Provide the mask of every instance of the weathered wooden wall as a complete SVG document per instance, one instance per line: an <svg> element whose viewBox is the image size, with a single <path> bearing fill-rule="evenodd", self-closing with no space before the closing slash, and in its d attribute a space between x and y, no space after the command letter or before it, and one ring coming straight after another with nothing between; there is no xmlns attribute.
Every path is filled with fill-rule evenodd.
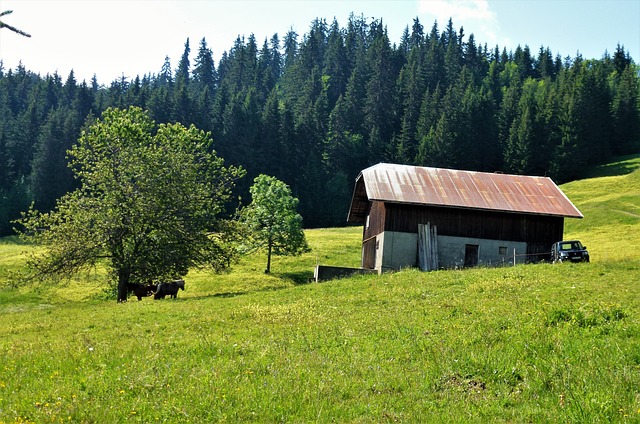
<svg viewBox="0 0 640 424"><path fill-rule="evenodd" d="M384 202L376 201L371 201L370 206L368 217L368 222L365 222L365 226L364 231L363 240L366 240L379 234L385 231L385 226L386 206ZM417 225L416 227L416 233L417 231Z"/></svg>
<svg viewBox="0 0 640 424"><path fill-rule="evenodd" d="M509 213L449 208L429 207L413 205L386 204L384 230L417 233L418 225L430 222L438 226L438 235L518 241L544 245L545 252L549 250L552 243L562 238L564 221L562 217Z"/></svg>
<svg viewBox="0 0 640 424"><path fill-rule="evenodd" d="M531 261L545 259L548 255L550 247L554 242L562 239L564 222L565 218L539 215L452 208L387 203L372 201L369 213L369 224L363 231L363 241L367 242L384 231L392 231L412 233L417 233L419 224L430 222L438 227L438 235L527 242L528 246L527 254L531 255ZM365 253L363 249L363 266L370 262L371 258L365 258ZM367 245L364 250L371 253L371 246Z"/></svg>

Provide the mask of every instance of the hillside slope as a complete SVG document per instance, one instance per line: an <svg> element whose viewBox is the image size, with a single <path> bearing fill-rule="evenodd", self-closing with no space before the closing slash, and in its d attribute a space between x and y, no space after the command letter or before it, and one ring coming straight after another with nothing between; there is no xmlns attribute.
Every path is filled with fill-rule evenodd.
<svg viewBox="0 0 640 424"><path fill-rule="evenodd" d="M560 187L584 215L584 219L565 219L565 239L580 239L589 249L592 260L601 261L628 259L636 259L640 257L640 154L622 158L612 163L595 168L590 178L565 184Z"/></svg>

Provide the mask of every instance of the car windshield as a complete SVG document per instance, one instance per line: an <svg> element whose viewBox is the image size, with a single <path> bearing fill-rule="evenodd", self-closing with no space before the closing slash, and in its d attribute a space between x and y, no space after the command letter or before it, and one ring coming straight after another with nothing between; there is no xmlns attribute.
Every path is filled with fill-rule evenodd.
<svg viewBox="0 0 640 424"><path fill-rule="evenodd" d="M582 250L582 246L580 242L578 241L572 241L568 242L564 242L560 243L560 250Z"/></svg>

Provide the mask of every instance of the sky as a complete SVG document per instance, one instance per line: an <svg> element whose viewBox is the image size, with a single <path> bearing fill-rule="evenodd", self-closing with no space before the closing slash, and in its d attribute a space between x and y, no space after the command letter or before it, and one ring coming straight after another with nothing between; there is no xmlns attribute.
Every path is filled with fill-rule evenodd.
<svg viewBox="0 0 640 424"><path fill-rule="evenodd" d="M487 44L491 50L497 45L512 51L518 46L529 46L533 54L537 54L541 46L548 47L554 55L600 59L607 50L611 55L620 43L636 62L640 64L640 0L106 0L0 0L0 12L12 10L11 14L0 17L3 22L32 35L29 39L4 28L0 30L0 56L4 69L15 69L21 61L26 69L44 76L56 72L65 80L73 68L76 81L90 81L95 74L99 83L105 85L124 76L128 79L159 72L167 55L174 70L183 52L186 39L190 41L192 66L201 40L205 39L217 62L224 51L228 51L237 37L254 34L259 46L277 32L281 40L289 30L294 30L301 40L315 18L324 18L330 24L335 18L342 29L346 26L350 14L379 19L386 25L391 43L398 44L405 27L411 28L416 17L428 33L435 21L442 31L451 17L455 29L464 28L465 39L473 32L477 45Z"/></svg>

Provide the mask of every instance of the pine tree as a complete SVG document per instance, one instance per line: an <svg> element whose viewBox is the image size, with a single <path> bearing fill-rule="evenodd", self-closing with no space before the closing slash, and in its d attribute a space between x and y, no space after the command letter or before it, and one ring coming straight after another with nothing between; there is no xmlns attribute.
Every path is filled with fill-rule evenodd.
<svg viewBox="0 0 640 424"><path fill-rule="evenodd" d="M628 52L625 53L624 47L619 44L617 44L616 50L613 57L613 63L615 71L618 75L622 74L627 67L632 64L631 58Z"/></svg>
<svg viewBox="0 0 640 424"><path fill-rule="evenodd" d="M535 71L534 76L537 78L541 78L543 79L548 78L555 79L557 73L554 64L553 58L551 52L549 48L543 48L541 45L538 55L538 57L535 63Z"/></svg>
<svg viewBox="0 0 640 424"><path fill-rule="evenodd" d="M66 81L64 84L63 93L64 98L63 101L65 104L70 105L74 101L76 96L77 84L74 73L73 68L70 72Z"/></svg>
<svg viewBox="0 0 640 424"><path fill-rule="evenodd" d="M497 114L497 121L498 141L501 151L504 151L508 141L513 123L517 115L518 105L522 90L522 82L520 73L516 64L509 60L504 66L503 70L500 74L500 82L502 94L502 99Z"/></svg>
<svg viewBox="0 0 640 424"><path fill-rule="evenodd" d="M620 74L616 70L616 77L613 82L614 86L614 93L611 107L613 135L611 142L611 148L613 153L617 155L629 154L640 150L640 76L634 71L635 67L631 65L627 65Z"/></svg>
<svg viewBox="0 0 640 424"><path fill-rule="evenodd" d="M401 36L400 43L398 47L398 49L401 53L403 55L406 57L409 53L410 49L410 42L411 44L410 38L409 27L407 26L406 25Z"/></svg>
<svg viewBox="0 0 640 424"><path fill-rule="evenodd" d="M407 62L400 72L398 79L399 93L399 97L402 101L403 110L400 131L396 136L395 148L395 152L397 160L402 163L414 163L417 152L417 128L423 96L425 91L425 85L423 69L423 58L424 52L421 42L414 47L410 51Z"/></svg>
<svg viewBox="0 0 640 424"><path fill-rule="evenodd" d="M557 147L560 143L559 126L558 92L556 83L552 83L547 80L539 81L536 100L537 104L538 116L537 124L538 136L531 162L534 175L540 175L551 176L553 167L554 153Z"/></svg>
<svg viewBox="0 0 640 424"><path fill-rule="evenodd" d="M175 83L173 91L173 112L171 116L171 122L178 122L187 125L193 124L195 120L194 118L193 101L190 95L190 62L189 58L190 52L190 43L188 37L184 46L184 50L177 68L175 76Z"/></svg>
<svg viewBox="0 0 640 424"><path fill-rule="evenodd" d="M470 34L467 43L463 43L463 53L464 57L463 62L473 76L473 80L475 83L479 83L488 70L488 65L486 57L480 50L476 44L474 35Z"/></svg>
<svg viewBox="0 0 640 424"><path fill-rule="evenodd" d="M281 49L279 36L276 32L270 39L270 52L271 56L269 62L268 70L270 74L270 81L273 81L274 87L282 76L283 58L282 54L280 50ZM269 88L273 89L273 86Z"/></svg>
<svg viewBox="0 0 640 424"><path fill-rule="evenodd" d="M497 129L497 107L493 94L490 90L483 86L476 94L476 98L472 124L475 131L475 141L476 147L472 153L475 158L476 163L474 168L481 171L491 172L495 172L503 169Z"/></svg>
<svg viewBox="0 0 640 424"><path fill-rule="evenodd" d="M437 22L435 22L428 37L425 61L425 81L428 89L433 90L439 85L445 85L445 79L444 48L438 29Z"/></svg>
<svg viewBox="0 0 640 424"><path fill-rule="evenodd" d="M520 79L523 80L529 77L534 77L534 62L529 48L526 44L523 49L519 44L515 51L514 56L514 60L518 68L520 75Z"/></svg>
<svg viewBox="0 0 640 424"><path fill-rule="evenodd" d="M217 81L215 66L212 50L208 48L207 43L205 38L203 38L200 43L198 53L195 59L195 65L192 73L194 82L196 85L195 89L198 91L201 90L208 89L211 94L215 93Z"/></svg>
<svg viewBox="0 0 640 424"><path fill-rule="evenodd" d="M42 119L37 97L30 96L32 100L26 110L17 117L17 125L13 127L15 131L9 134L9 140L8 147L10 155L13 160L14 172L16 177L21 176L25 177L29 175L31 171L31 162L33 157L35 141L39 135Z"/></svg>
<svg viewBox="0 0 640 424"><path fill-rule="evenodd" d="M194 105L193 99L189 92L189 90L183 79L181 77L176 84L175 88L173 91L173 113L171 116L170 122L178 122L184 125L190 125L195 122Z"/></svg>
<svg viewBox="0 0 640 424"><path fill-rule="evenodd" d="M176 72L175 79L176 85L181 85L188 86L190 81L189 77L190 73L190 61L189 57L190 53L190 47L189 38L187 38L184 46L184 50L178 65Z"/></svg>
<svg viewBox="0 0 640 424"><path fill-rule="evenodd" d="M8 124L4 123L5 124L0 126L0 164L3 164L0 168L0 192L5 193L11 186L13 179L14 181L13 168L13 159L9 152L7 140L8 139L7 130Z"/></svg>
<svg viewBox="0 0 640 424"><path fill-rule="evenodd" d="M79 86L76 91L76 96L72 103L72 109L76 111L79 117L84 118L93 113L97 111L95 104L95 98L94 93L88 86L84 80Z"/></svg>
<svg viewBox="0 0 640 424"><path fill-rule="evenodd" d="M420 114L417 125L417 136L418 150L416 154L415 163L424 166L428 165L433 166L437 165L431 156L433 144L434 130L437 123L441 115L440 106L442 95L439 84L433 91L427 90L424 95L421 105Z"/></svg>
<svg viewBox="0 0 640 424"><path fill-rule="evenodd" d="M588 162L587 140L582 136L585 128L584 115L584 104L585 98L583 89L585 73L585 65L583 60L578 56L571 67L566 68L559 77L559 87L561 98L559 109L559 135L560 143L556 148L552 172L557 182L562 183L581 177Z"/></svg>
<svg viewBox="0 0 640 424"><path fill-rule="evenodd" d="M245 48L243 52L242 60L243 74L242 82L244 87L249 88L256 87L256 83L258 76L258 48L254 34L250 34ZM261 95L264 93L255 93Z"/></svg>
<svg viewBox="0 0 640 424"><path fill-rule="evenodd" d="M298 35L294 30L289 30L285 36L284 41L284 57L283 61L284 71L292 67L297 56L298 52Z"/></svg>
<svg viewBox="0 0 640 424"><path fill-rule="evenodd" d="M154 121L161 123L167 123L171 122L174 115L174 101L170 87L167 85L163 85L153 90L148 103L148 108L150 116Z"/></svg>
<svg viewBox="0 0 640 424"><path fill-rule="evenodd" d="M448 85L454 84L460 72L462 65L462 47L460 41L462 37L462 30L459 39L458 35L453 27L452 19L449 19L446 29L442 34L443 43L445 47L444 62L445 77Z"/></svg>
<svg viewBox="0 0 640 424"><path fill-rule="evenodd" d="M434 115L433 111L429 112L427 108L423 108L421 119L421 138L420 145L417 157L418 163L428 166L435 166L449 168L455 168L460 158L457 145L459 125L462 120L460 118L461 94L458 87L450 86L446 91L440 102L437 109L434 123L430 127L425 123L427 115Z"/></svg>
<svg viewBox="0 0 640 424"><path fill-rule="evenodd" d="M367 155L366 146L362 135L352 131L347 120L348 112L348 107L346 99L341 96L338 100L329 118L329 128L324 149L324 156L325 168L330 175L334 175L339 172L343 172L349 180L355 179L360 171L369 165Z"/></svg>
<svg viewBox="0 0 640 424"><path fill-rule="evenodd" d="M607 78L606 69L602 61L591 61L585 63L581 70L584 75L580 84L582 101L582 130L580 134L586 145L586 158L589 165L601 163L611 156L610 140L613 129L611 117L611 104L612 98Z"/></svg>
<svg viewBox="0 0 640 424"><path fill-rule="evenodd" d="M510 173L519 174L532 174L532 156L535 150L536 135L537 107L535 99L535 92L537 88L537 82L531 79L527 79L524 84L521 96L516 110L516 114L510 127L504 150L505 170Z"/></svg>
<svg viewBox="0 0 640 424"><path fill-rule="evenodd" d="M173 72L172 70L169 56L165 56L164 62L160 72L158 76L155 80L156 84L162 87L165 86L171 86L173 83Z"/></svg>
<svg viewBox="0 0 640 424"><path fill-rule="evenodd" d="M272 72L270 63L272 59L272 56L269 45L265 37L262 48L258 56L257 66L256 85L262 99L264 99L263 104L266 100L266 98L275 85L277 80Z"/></svg>
<svg viewBox="0 0 640 424"><path fill-rule="evenodd" d="M425 41L424 27L420 22L418 17L414 18L410 37L409 42L407 53L415 49L423 49Z"/></svg>
<svg viewBox="0 0 640 424"><path fill-rule="evenodd" d="M261 114L259 137L256 147L256 163L254 168L256 173L270 175L283 180L286 176L284 169L285 164L283 162L286 158L286 152L281 133L282 121L280 107L280 99L278 95L277 89L274 88L269 94Z"/></svg>
<svg viewBox="0 0 640 424"><path fill-rule="evenodd" d="M323 75L329 76L328 83L328 92L327 92L329 108L332 109L340 96L346 92L346 88L350 71L347 53L344 43L343 34L338 25L335 19L331 25L327 39L327 45L323 61L324 62Z"/></svg>
<svg viewBox="0 0 640 424"><path fill-rule="evenodd" d="M44 212L52 210L58 199L74 188L74 180L73 175L67 164L67 152L78 138L82 121L75 111L71 111L65 108L59 108L50 112L39 136L32 164L32 170L30 180L36 208Z"/></svg>
<svg viewBox="0 0 640 424"><path fill-rule="evenodd" d="M366 96L364 104L364 115L363 119L368 143L369 160L374 163L385 159L388 152L385 146L391 138L394 131L395 105L394 80L391 64L391 49L386 31L382 26L382 22L374 22L371 27L375 37L368 51L367 61L370 72L370 77L366 84Z"/></svg>

